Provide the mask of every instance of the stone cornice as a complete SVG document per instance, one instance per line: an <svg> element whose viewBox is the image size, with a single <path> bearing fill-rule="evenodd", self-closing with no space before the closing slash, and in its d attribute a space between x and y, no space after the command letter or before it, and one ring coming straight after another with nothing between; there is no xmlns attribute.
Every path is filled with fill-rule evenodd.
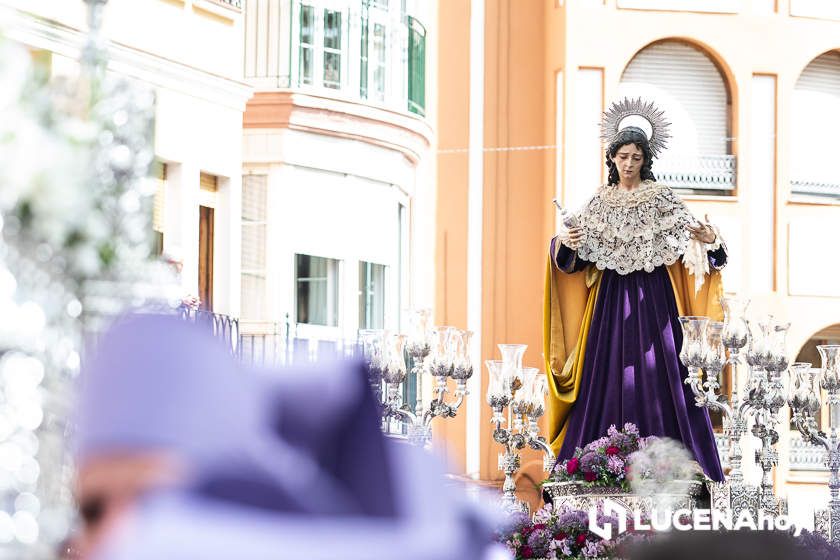
<svg viewBox="0 0 840 560"><path fill-rule="evenodd" d="M248 102L244 118L244 129L280 129L285 128L357 140L399 151L413 163L417 163L430 146L433 132L430 126L422 118L357 102L289 90L258 92Z"/></svg>
<svg viewBox="0 0 840 560"><path fill-rule="evenodd" d="M109 46L109 70L161 87L225 106L243 112L246 104L254 90L246 83L209 73L196 68L112 41ZM77 60L86 36L85 32L58 22L10 8L0 8L0 18L8 38L34 48L43 49Z"/></svg>

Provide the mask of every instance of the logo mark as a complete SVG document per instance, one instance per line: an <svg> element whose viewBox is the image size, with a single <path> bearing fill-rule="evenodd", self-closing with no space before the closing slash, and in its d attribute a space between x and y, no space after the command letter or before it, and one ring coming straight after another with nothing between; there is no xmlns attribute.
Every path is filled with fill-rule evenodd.
<svg viewBox="0 0 840 560"><path fill-rule="evenodd" d="M604 516L615 516L618 524L617 536L627 531L627 509L621 504L609 498L605 498L602 503L602 507ZM594 506L589 509L589 530L600 537L605 540L610 540L613 535L613 522L609 521L605 522L603 526L598 523L598 509Z"/></svg>

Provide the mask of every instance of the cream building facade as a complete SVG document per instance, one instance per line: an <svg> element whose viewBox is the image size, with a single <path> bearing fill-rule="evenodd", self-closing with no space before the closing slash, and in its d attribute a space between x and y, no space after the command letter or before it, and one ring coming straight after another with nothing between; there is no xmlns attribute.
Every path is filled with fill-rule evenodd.
<svg viewBox="0 0 840 560"><path fill-rule="evenodd" d="M111 0L105 7L103 35L111 41L109 71L135 79L153 88L156 95L155 153L157 162L152 173L158 180L159 189L155 199L155 227L158 250L169 252L183 261L182 281L184 293L200 295L207 310L238 317L240 309L240 239L242 115L253 90L242 81L244 12L242 0ZM32 50L36 59L50 69L52 77L75 77L78 73L78 57L86 32L86 5L81 1L53 0L2 0L0 7L4 34Z"/></svg>
<svg viewBox="0 0 840 560"><path fill-rule="evenodd" d="M541 311L546 248L556 226L552 197L576 210L606 178L597 123L610 102L626 95L653 98L673 122L671 147L654 166L656 176L678 189L698 217L706 214L721 227L732 257L723 277L726 291L750 298L750 318L770 313L792 323L787 343L790 356L818 362L813 346L819 342L836 341L840 312L840 266L830 247L840 232L840 177L832 156L840 90L840 14L831 2L796 0L541 0L527 3L508 0L467 0L440 5L440 53L460 53L440 58L436 313L443 321L480 332L475 360L497 357L497 342L527 342L526 365L541 367ZM804 521L815 504L827 502L826 471L819 466L821 454L785 428L774 478L779 493L789 497L791 511ZM485 405L479 417L439 428L452 461L465 473L483 480L500 479ZM534 455L519 484L532 492L542 476ZM479 389L486 390L486 372Z"/></svg>
<svg viewBox="0 0 840 560"><path fill-rule="evenodd" d="M243 148L242 330L247 333L273 333L282 328L284 336L332 340L355 339L360 328L406 328L406 309L432 305L432 266L434 259L434 190L433 124L435 117L435 3L416 0L250 0L246 12L245 75L256 91L245 114Z"/></svg>

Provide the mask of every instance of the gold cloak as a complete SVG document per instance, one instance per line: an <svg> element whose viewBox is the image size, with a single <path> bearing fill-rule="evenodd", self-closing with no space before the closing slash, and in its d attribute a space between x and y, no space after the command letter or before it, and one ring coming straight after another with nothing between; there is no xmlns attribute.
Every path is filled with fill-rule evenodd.
<svg viewBox="0 0 840 560"><path fill-rule="evenodd" d="M579 392L587 339L596 301L602 273L592 265L580 272L568 274L558 269L549 254L545 280L543 348L549 387L547 400L548 440L556 454L561 448L568 422L569 414ZM699 315L709 317L713 320L722 320L723 315L720 300L723 293L720 271L713 269L695 294L694 276L688 272L682 261L678 261L667 267L673 289L679 315Z"/></svg>

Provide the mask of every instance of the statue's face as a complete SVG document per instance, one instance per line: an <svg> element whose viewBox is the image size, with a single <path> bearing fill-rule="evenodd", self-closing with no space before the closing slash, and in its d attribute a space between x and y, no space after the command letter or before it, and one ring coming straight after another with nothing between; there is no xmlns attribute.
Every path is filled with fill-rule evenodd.
<svg viewBox="0 0 840 560"><path fill-rule="evenodd" d="M627 181L633 181L638 179L644 162L644 154L642 150L634 144L626 144L618 149L612 160L616 166L620 179Z"/></svg>

